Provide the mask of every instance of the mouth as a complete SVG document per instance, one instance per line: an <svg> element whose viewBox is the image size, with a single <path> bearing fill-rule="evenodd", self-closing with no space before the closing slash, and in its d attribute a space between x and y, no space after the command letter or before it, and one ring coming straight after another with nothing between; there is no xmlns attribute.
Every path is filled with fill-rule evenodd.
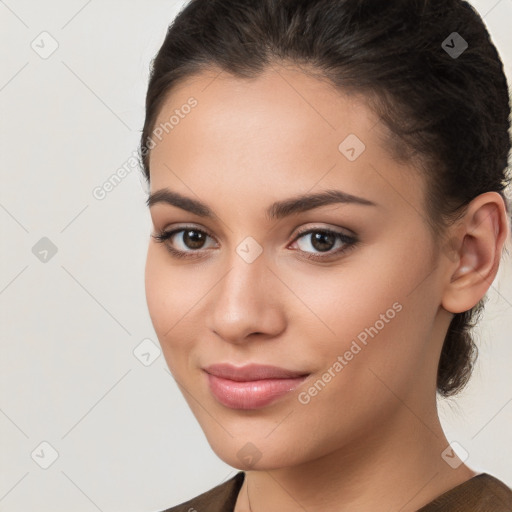
<svg viewBox="0 0 512 512"><path fill-rule="evenodd" d="M209 388L214 397L223 405L233 409L256 409L264 407L297 388L311 374L273 366L252 364L240 367L236 367L229 364L210 365L203 369L207 377Z"/></svg>

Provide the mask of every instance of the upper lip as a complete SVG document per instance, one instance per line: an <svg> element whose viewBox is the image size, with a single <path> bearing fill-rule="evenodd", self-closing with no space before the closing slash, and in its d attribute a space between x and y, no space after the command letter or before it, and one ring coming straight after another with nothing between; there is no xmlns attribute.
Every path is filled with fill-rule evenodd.
<svg viewBox="0 0 512 512"><path fill-rule="evenodd" d="M238 367L227 363L215 364L202 368L209 374L235 381L250 381L268 379L296 378L308 375L307 372L296 371L269 365L250 364Z"/></svg>

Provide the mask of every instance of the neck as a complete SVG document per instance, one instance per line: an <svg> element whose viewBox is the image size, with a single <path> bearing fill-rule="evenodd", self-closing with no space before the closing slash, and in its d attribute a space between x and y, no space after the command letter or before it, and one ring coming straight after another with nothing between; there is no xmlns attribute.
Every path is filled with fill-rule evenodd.
<svg viewBox="0 0 512 512"><path fill-rule="evenodd" d="M436 410L420 419L412 410L401 406L398 415L377 431L361 433L357 439L317 459L306 462L298 466L247 471L235 508L235 512L278 510L282 512L294 512L301 510L332 512L366 512L370 510L398 510L402 512L414 512L441 494L466 481L477 474L463 464L454 469L440 456L449 444L442 429ZM424 418L432 418L427 424Z"/></svg>

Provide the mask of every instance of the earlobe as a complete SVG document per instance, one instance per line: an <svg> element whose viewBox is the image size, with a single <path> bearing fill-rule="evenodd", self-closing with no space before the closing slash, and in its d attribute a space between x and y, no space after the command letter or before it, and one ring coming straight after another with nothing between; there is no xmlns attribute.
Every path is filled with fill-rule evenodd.
<svg viewBox="0 0 512 512"><path fill-rule="evenodd" d="M458 225L458 229L463 228L460 235L461 242L455 258L451 258L453 263L449 268L449 279L443 295L442 304L443 308L452 313L458 313L466 311L475 306L485 294L495 278L499 267L503 246L508 235L509 227L504 201L500 194L493 191L480 195L469 204L465 215Z"/></svg>

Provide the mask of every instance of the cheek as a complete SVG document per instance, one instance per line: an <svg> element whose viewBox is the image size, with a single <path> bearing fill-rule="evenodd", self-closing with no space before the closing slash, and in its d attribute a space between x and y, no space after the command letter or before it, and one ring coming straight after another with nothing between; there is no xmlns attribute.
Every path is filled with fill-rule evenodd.
<svg viewBox="0 0 512 512"><path fill-rule="evenodd" d="M190 324L187 324L188 315L192 313L191 308L199 299L202 288L198 289L199 283L190 281L191 274L180 271L179 267L173 266L169 261L169 257L162 249L151 244L148 249L145 271L145 290L148 309L151 320L163 351L166 357L178 349L187 351L187 341L194 338ZM186 335L184 332L186 326Z"/></svg>
<svg viewBox="0 0 512 512"><path fill-rule="evenodd" d="M294 291L306 307L300 306L301 316L295 320L303 326L304 341L314 345L315 357L329 369L340 355L345 358L350 378L361 382L365 388L369 379L376 380L369 370L381 371L390 382L406 382L421 363L437 306L433 292L426 289L427 281L415 289L428 274L428 264L411 251L397 251L396 246L390 244L361 254L358 258L348 259L337 268L315 268L295 279ZM283 280L291 279L291 274Z"/></svg>
<svg viewBox="0 0 512 512"><path fill-rule="evenodd" d="M165 265L153 244L150 243L147 254L145 270L145 289L147 306L155 330L159 338L164 329L173 325L168 322L168 313L172 312L172 308L168 310L167 304L166 291L169 285Z"/></svg>
<svg viewBox="0 0 512 512"><path fill-rule="evenodd" d="M388 267L382 262L356 261L355 259L335 268L326 268L315 267L297 276L284 276L283 281L293 283L293 291L300 300L301 304L295 301L298 314L296 320L300 323L306 323L316 330L311 339L324 339L323 346L333 345L338 350L346 343L360 334L364 339L364 332L376 323L380 331L385 331L390 322L395 322L400 305L404 300L401 289L392 285L394 269Z"/></svg>

